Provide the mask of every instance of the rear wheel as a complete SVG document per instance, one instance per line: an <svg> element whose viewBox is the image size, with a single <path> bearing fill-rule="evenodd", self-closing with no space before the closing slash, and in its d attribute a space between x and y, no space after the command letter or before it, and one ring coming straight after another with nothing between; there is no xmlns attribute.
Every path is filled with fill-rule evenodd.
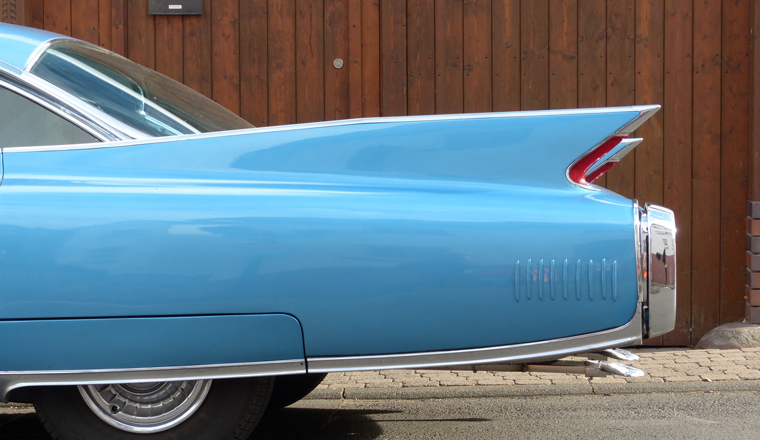
<svg viewBox="0 0 760 440"><path fill-rule="evenodd" d="M317 387L323 381L327 374L325 373L310 373L308 374L302 374L278 376L274 378L274 386L268 409L274 410L286 407L302 399Z"/></svg>
<svg viewBox="0 0 760 440"><path fill-rule="evenodd" d="M40 419L52 438L58 440L81 439L95 440L116 439L123 440L144 439L146 435L155 440L216 439L241 440L247 438L259 421L263 414L272 391L274 380L268 377L235 379L187 381L99 385L46 387L33 390L34 405Z"/></svg>

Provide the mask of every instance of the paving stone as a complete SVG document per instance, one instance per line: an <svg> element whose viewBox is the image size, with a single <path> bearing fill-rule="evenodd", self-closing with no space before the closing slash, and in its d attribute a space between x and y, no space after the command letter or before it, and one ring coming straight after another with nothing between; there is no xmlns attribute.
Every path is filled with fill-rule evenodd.
<svg viewBox="0 0 760 440"><path fill-rule="evenodd" d="M708 379L714 381L734 380L738 380L740 379L738 375L733 374L729 374L711 373L712 374L708 374L700 375L701 378L706 380Z"/></svg>
<svg viewBox="0 0 760 440"><path fill-rule="evenodd" d="M534 379L536 378L532 379L519 379L515 380L515 384L518 385L540 385L544 384L549 386L552 382L550 380Z"/></svg>
<svg viewBox="0 0 760 440"><path fill-rule="evenodd" d="M491 378L489 379L478 379L477 381L477 385L514 385L514 381L513 380L509 380L497 378Z"/></svg>
<svg viewBox="0 0 760 440"><path fill-rule="evenodd" d="M693 382L702 381L702 378L698 376L680 376L676 377L665 377L664 380L666 382Z"/></svg>

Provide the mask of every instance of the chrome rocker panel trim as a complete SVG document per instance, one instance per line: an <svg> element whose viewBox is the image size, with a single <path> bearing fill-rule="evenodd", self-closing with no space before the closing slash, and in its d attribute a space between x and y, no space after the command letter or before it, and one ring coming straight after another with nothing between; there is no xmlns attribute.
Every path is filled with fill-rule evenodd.
<svg viewBox="0 0 760 440"><path fill-rule="evenodd" d="M0 401L7 401L8 393L16 389L35 386L105 384L109 383L152 382L184 380L215 379L311 373L391 369L409 369L490 363L515 363L554 360L575 354L638 344L642 342L641 323L641 308L637 306L637 311L628 323L620 327L589 334L538 342L472 349L373 356L321 357L307 358L306 364L301 360L293 360L236 364L138 369L74 371L46 371L0 372Z"/></svg>
<svg viewBox="0 0 760 440"><path fill-rule="evenodd" d="M626 324L620 327L594 333L551 340L502 346L460 350L369 356L329 357L319 357L307 358L308 373L323 373L368 370L433 368L449 366L500 363L518 363L554 360L579 353L599 351L605 349L640 344L642 340L641 325L642 319L640 304L632 319Z"/></svg>
<svg viewBox="0 0 760 440"><path fill-rule="evenodd" d="M8 393L16 389L33 386L81 385L96 384L150 382L209 379L216 379L301 374L306 373L306 366L304 361L300 359L247 363L156 368L65 371L20 371L16 372L0 371L0 402L7 402Z"/></svg>

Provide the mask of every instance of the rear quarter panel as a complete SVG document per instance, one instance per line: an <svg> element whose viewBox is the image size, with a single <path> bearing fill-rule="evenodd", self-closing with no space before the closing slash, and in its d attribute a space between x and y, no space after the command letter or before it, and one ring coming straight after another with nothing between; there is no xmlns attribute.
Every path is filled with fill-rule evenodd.
<svg viewBox="0 0 760 440"><path fill-rule="evenodd" d="M572 161L639 114L623 111L593 115L380 123L352 126L320 126L289 130L259 130L222 137L198 138L114 148L47 152L4 153L5 177L0 190L0 276L3 281L0 311L1 320L282 313L296 317L303 327L306 356L396 353L490 346L558 338L613 328L629 322L637 307L632 201L603 190L591 191L569 185L563 172Z"/></svg>

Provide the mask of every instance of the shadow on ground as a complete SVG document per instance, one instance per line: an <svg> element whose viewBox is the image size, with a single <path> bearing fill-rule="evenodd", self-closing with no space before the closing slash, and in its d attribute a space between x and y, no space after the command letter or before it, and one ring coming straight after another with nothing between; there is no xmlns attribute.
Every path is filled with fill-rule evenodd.
<svg viewBox="0 0 760 440"><path fill-rule="evenodd" d="M263 419L252 436L250 440L268 440L281 439L285 440L308 439L319 440L324 439L349 438L357 440L371 440L380 437L382 430L378 424L370 418L371 415L396 413L399 411L377 410L321 409L284 408L276 411L268 412Z"/></svg>

